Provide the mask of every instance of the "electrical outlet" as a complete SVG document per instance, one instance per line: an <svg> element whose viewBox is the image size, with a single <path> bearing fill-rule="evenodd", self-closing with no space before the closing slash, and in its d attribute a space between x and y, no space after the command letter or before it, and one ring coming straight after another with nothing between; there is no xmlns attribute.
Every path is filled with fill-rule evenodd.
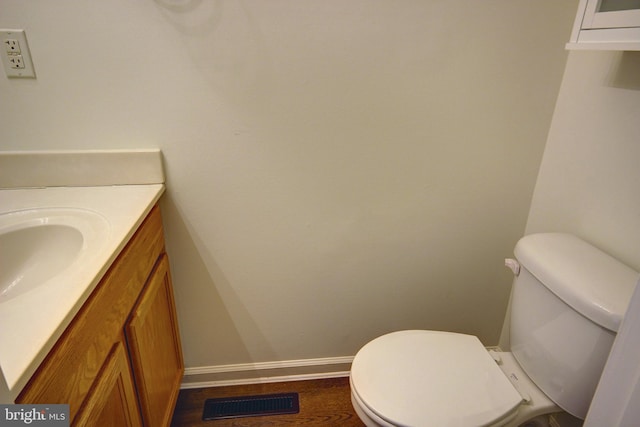
<svg viewBox="0 0 640 427"><path fill-rule="evenodd" d="M5 71L7 77L35 78L35 73L25 33L25 31L20 29L18 30L5 29L0 31L0 39L4 47L4 51L0 50Z"/></svg>
<svg viewBox="0 0 640 427"><path fill-rule="evenodd" d="M5 39L3 42L5 46L6 50L7 53L11 53L20 54L21 52L18 40L14 39Z"/></svg>
<svg viewBox="0 0 640 427"><path fill-rule="evenodd" d="M11 55L10 54L9 59L10 68L20 70L25 68L25 67L22 55Z"/></svg>

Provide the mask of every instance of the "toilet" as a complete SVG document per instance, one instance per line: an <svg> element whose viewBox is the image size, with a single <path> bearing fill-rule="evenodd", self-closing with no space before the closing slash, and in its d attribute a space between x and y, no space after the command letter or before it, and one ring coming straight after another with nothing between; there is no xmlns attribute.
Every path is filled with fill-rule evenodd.
<svg viewBox="0 0 640 427"><path fill-rule="evenodd" d="M639 276L637 272L575 236L563 233L541 233L526 236L519 240L514 251L516 260L505 260L515 275L512 294L510 321L511 352L487 350L476 336L442 331L412 330L393 332L374 339L360 349L353 360L350 377L352 403L357 414L366 426L447 427L511 426L546 427L549 414L565 411L584 420L617 331Z"/></svg>

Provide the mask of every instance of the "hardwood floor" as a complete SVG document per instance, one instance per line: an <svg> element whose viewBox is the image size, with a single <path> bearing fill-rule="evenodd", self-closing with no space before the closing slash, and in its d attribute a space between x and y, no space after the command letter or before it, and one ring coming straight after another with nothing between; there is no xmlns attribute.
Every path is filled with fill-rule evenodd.
<svg viewBox="0 0 640 427"><path fill-rule="evenodd" d="M364 426L355 413L351 404L349 382L348 378L334 378L329 379L306 381L296 381L279 383L261 384L181 390L175 409L171 427L199 427L250 427L293 426L316 427L324 426L359 427ZM298 414L251 417L223 420L203 421L202 416L205 400L211 398L281 393L294 392L299 393L300 412Z"/></svg>

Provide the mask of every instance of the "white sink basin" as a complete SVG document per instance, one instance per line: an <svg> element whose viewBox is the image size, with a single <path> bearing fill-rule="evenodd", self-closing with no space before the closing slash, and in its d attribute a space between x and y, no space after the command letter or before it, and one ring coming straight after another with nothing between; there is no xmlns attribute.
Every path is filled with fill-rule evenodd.
<svg viewBox="0 0 640 427"><path fill-rule="evenodd" d="M0 280L0 304L29 292L55 279L70 273L75 269L81 269L88 256L95 253L103 246L108 234L109 224L103 216L90 210L74 208L41 208L10 212L0 215Z"/></svg>
<svg viewBox="0 0 640 427"><path fill-rule="evenodd" d="M163 184L142 184L138 185L113 185L77 187L59 187L0 189L0 396L6 396L5 384L11 399L15 399L88 298L164 191Z"/></svg>

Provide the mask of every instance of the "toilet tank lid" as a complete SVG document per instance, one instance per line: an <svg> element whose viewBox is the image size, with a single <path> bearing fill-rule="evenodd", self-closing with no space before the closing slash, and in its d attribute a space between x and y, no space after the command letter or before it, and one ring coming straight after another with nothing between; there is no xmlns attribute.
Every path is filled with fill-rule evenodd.
<svg viewBox="0 0 640 427"><path fill-rule="evenodd" d="M521 265L525 268L553 293L575 310L595 323L614 332L617 332L640 274L606 253L573 235L565 233L541 233L524 236L516 245L514 253Z"/></svg>

